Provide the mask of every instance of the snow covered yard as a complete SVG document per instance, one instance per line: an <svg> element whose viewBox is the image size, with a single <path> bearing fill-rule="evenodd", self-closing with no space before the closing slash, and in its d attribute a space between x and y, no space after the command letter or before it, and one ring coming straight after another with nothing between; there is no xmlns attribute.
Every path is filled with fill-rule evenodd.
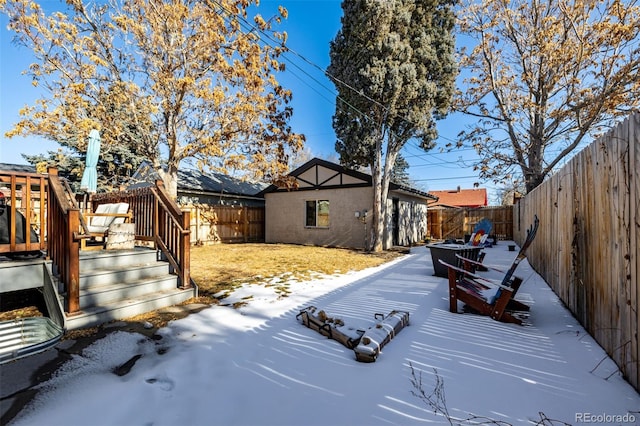
<svg viewBox="0 0 640 426"><path fill-rule="evenodd" d="M415 247L411 254L382 266L363 271L302 282L289 282L290 296L282 297L273 286L245 285L225 301L247 303L239 309L219 305L174 322L158 332L164 337L155 341L135 333L115 332L98 341L63 367L51 381L42 384L40 395L12 422L17 425L324 425L441 424L449 422L412 393L412 369L422 375L423 389L430 394L438 378L442 380L448 414L458 420L479 416L515 425L541 421L540 412L549 419L572 424L604 416L602 420L640 420L640 395L616 373L616 366L582 328L525 260L515 273L525 280L517 296L532 307L524 326L496 322L487 317L449 313L447 280L434 276L428 249ZM353 351L298 323L296 313L311 304L353 326L372 326L375 312L386 314L395 309L410 312L410 323L384 349L375 363L357 363ZM487 251L486 263L507 267L516 253L507 251L507 244L502 242ZM141 355L129 373L120 377L111 371L137 355Z"/></svg>

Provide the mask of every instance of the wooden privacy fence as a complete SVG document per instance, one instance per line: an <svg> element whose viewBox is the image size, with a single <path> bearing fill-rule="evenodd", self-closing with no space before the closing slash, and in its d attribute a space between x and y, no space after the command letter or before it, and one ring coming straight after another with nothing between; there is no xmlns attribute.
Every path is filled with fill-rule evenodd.
<svg viewBox="0 0 640 426"><path fill-rule="evenodd" d="M229 206L197 204L199 205L182 206L183 209L191 211L191 227L192 243L210 243L219 242L228 243L251 242L264 242L265 234L265 207Z"/></svg>
<svg viewBox="0 0 640 426"><path fill-rule="evenodd" d="M578 154L558 172L521 200L514 209L514 231L517 241L522 241L524 232L536 213L540 219L540 227L536 239L528 251L528 258L531 264L547 282L585 328L616 362L624 376L636 389L640 391L639 346L638 333L640 326L638 279L640 268L639 254L640 228L640 113L635 113L610 133L594 142Z"/></svg>
<svg viewBox="0 0 640 426"><path fill-rule="evenodd" d="M433 239L463 239L465 235L470 235L473 231L475 226L481 219L486 218L492 222L493 226L491 233L501 240L513 240L513 206L493 206L495 207L428 209L428 221L429 237Z"/></svg>

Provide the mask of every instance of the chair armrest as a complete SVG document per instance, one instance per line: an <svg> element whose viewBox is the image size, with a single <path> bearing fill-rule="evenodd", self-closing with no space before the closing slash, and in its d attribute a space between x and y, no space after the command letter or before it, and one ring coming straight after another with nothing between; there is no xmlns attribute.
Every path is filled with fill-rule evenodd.
<svg viewBox="0 0 640 426"><path fill-rule="evenodd" d="M503 273L507 272L501 269L500 269L493 266L487 265L481 262L475 261L464 257L458 254L454 255L459 259L464 262L468 262L477 266L482 266L488 269Z"/></svg>
<svg viewBox="0 0 640 426"><path fill-rule="evenodd" d="M452 269L459 273L463 274L474 279L474 280L487 282L489 284L512 292L513 290L511 287L505 286L501 284L501 281L496 280L485 277L483 277L459 267L449 264L441 259L438 259L440 263L446 266L450 269Z"/></svg>

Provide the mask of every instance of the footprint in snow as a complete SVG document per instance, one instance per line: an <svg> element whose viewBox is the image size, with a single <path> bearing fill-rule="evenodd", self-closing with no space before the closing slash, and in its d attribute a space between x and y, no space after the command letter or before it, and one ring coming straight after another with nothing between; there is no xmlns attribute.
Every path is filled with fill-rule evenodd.
<svg viewBox="0 0 640 426"><path fill-rule="evenodd" d="M173 381L167 378L149 378L145 380L145 382L151 384L156 384L161 387L159 388L165 391L169 391L173 389L175 385Z"/></svg>

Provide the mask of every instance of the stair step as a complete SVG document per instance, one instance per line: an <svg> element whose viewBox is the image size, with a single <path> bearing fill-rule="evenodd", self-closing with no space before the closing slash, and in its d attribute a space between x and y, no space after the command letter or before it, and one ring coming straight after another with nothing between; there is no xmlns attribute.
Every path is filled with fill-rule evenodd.
<svg viewBox="0 0 640 426"><path fill-rule="evenodd" d="M195 289L191 288L186 290L175 288L176 289L159 291L142 296L91 307L84 309L79 313L66 318L66 326L68 330L88 327L112 321L131 317L181 303L195 296Z"/></svg>
<svg viewBox="0 0 640 426"><path fill-rule="evenodd" d="M159 259L156 250L144 248L137 248L133 250L128 250L88 251L81 252L80 259L80 273L96 270L105 269L111 269L121 267L127 267L137 265L154 263Z"/></svg>
<svg viewBox="0 0 640 426"><path fill-rule="evenodd" d="M177 289L177 276L167 274L163 276L129 281L92 287L89 289L82 289L80 293L80 309L84 309L93 306L100 305L120 300L124 300L158 292L159 291Z"/></svg>
<svg viewBox="0 0 640 426"><path fill-rule="evenodd" d="M94 287L120 283L136 281L149 278L164 276L168 275L169 271L169 264L164 262L156 262L152 264L133 265L130 267L124 268L120 267L105 269L98 269L90 271L86 270L80 274L80 281L79 283L81 291L89 291Z"/></svg>
<svg viewBox="0 0 640 426"><path fill-rule="evenodd" d="M153 249L137 248L133 250L87 251L80 253L80 313L65 316L65 327L69 330L92 326L145 313L180 303L197 296L197 289L178 289L178 277L170 273L169 262L159 260L157 251Z"/></svg>

